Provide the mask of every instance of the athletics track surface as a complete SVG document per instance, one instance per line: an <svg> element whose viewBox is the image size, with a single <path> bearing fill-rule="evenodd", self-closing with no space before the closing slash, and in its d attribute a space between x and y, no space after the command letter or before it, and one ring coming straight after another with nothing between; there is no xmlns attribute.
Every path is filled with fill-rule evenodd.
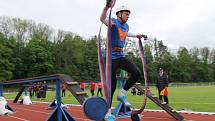
<svg viewBox="0 0 215 121"><path fill-rule="evenodd" d="M47 109L48 105L47 103L35 103L31 105L25 105L17 104L13 104L12 101L8 101L9 106L13 108L16 112L15 114L7 116L0 116L0 121L45 121L50 115L53 111L54 110L49 110ZM158 112L146 111L148 112L144 112L144 116L141 119L141 121L177 121L165 112ZM66 109L70 114L76 121L90 121L84 114L81 106L69 106L68 109ZM215 121L215 114L208 115L204 114L194 114L182 113L185 119L192 121ZM131 121L130 118L126 118L128 119L122 119L116 121Z"/></svg>

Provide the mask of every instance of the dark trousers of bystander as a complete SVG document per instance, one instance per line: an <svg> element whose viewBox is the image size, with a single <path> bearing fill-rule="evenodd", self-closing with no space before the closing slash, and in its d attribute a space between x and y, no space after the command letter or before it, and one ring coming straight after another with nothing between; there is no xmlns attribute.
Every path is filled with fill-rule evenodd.
<svg viewBox="0 0 215 121"><path fill-rule="evenodd" d="M91 93L93 97L94 95L94 90L91 90Z"/></svg>
<svg viewBox="0 0 215 121"><path fill-rule="evenodd" d="M62 90L62 95L60 96L65 97L66 96L66 92L65 94L66 90Z"/></svg>
<svg viewBox="0 0 215 121"><path fill-rule="evenodd" d="M102 89L103 88L98 88L97 95L98 96L99 92L100 94L103 98Z"/></svg>

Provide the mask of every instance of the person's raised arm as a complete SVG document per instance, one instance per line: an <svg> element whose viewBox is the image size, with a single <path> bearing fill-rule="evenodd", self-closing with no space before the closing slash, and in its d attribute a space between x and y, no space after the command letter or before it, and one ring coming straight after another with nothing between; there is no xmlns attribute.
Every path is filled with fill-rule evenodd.
<svg viewBox="0 0 215 121"><path fill-rule="evenodd" d="M109 21L107 15L108 17L108 12L109 8L113 7L114 5L113 1L111 0L106 0L106 5L103 9L102 13L100 17L100 21L106 25L107 27L109 25ZM111 20L111 25L113 23Z"/></svg>
<svg viewBox="0 0 215 121"><path fill-rule="evenodd" d="M147 39L147 35L141 34L135 34L128 32L127 35L129 37L138 38L142 38Z"/></svg>
<svg viewBox="0 0 215 121"><path fill-rule="evenodd" d="M109 24L107 16L108 14L108 9L109 9L106 5L103 9L100 19L101 22L107 26L108 26L108 22Z"/></svg>

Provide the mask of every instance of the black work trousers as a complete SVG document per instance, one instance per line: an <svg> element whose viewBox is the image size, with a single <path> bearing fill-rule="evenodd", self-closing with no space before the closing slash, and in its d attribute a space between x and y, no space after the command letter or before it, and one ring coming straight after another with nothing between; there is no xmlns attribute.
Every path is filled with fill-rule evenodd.
<svg viewBox="0 0 215 121"><path fill-rule="evenodd" d="M118 59L113 59L112 62L112 75L111 90L111 102L112 104L112 99L115 91L117 82L116 75L118 69L121 69L128 72L129 74L130 72L130 76L126 82L123 88L124 90L128 91L137 81L140 78L141 72L137 66L136 65L125 58L120 58Z"/></svg>

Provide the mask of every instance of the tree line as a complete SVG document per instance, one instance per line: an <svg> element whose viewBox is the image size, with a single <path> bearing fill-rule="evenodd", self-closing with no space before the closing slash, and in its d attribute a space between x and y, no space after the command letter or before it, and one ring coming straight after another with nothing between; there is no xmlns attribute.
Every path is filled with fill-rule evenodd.
<svg viewBox="0 0 215 121"><path fill-rule="evenodd" d="M51 27L45 24L37 23L31 20L25 20L18 18L6 17L0 17L0 81L14 79L31 77L59 73L69 74L74 80L99 80L99 73L97 55L97 36L93 36L88 39L85 39L74 33L61 30L55 30ZM155 75L159 67L163 67L168 74L169 78L172 82L215 82L215 50L207 47L199 48L195 47L188 49L184 47L180 47L175 53L171 52L161 39L154 38L144 45L144 50L147 61L148 78L152 84L155 80ZM138 65L141 70L142 66L137 46L134 41L127 40L125 51L128 58ZM105 38L102 38L103 45L105 46Z"/></svg>

